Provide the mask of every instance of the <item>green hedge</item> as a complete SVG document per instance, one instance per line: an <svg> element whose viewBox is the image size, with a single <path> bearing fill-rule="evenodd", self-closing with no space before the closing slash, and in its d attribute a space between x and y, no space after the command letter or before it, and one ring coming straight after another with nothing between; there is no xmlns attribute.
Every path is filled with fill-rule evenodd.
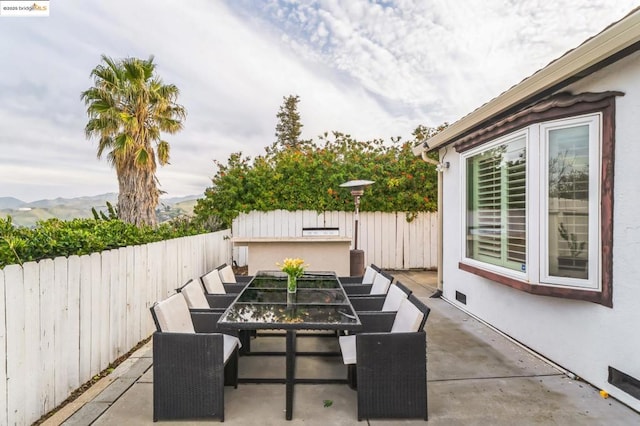
<svg viewBox="0 0 640 426"><path fill-rule="evenodd" d="M156 228L135 226L116 219L112 220L78 219L67 221L52 219L40 222L36 228L17 227L13 225L11 217L7 215L5 219L0 218L0 269L10 264L22 263L61 256L83 255L126 246L137 245L191 235L210 232L188 220L175 220L169 223L162 224Z"/></svg>
<svg viewBox="0 0 640 426"><path fill-rule="evenodd" d="M226 164L216 160L218 171L212 179L212 186L205 191L205 197L198 200L194 211L198 220L205 222L214 218L228 228L240 212L282 210L353 211L353 200L348 189L341 188L340 184L353 179L363 179L375 181L374 185L367 188L360 205L361 211L380 211L384 212L405 211L412 212L435 211L437 207L437 174L434 166L415 156L412 151L413 142L388 144L379 139L365 142L356 141L348 135L335 132L331 135L320 137L318 143L307 141L296 146L271 151L265 155L252 159L239 153L232 153Z"/></svg>

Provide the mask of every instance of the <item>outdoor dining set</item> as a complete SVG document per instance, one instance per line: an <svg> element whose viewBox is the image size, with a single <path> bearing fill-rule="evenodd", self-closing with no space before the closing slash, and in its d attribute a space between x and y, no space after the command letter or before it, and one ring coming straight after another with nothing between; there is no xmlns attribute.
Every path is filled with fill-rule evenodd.
<svg viewBox="0 0 640 426"><path fill-rule="evenodd" d="M153 420L201 419L214 418L224 421L224 386L238 387L238 383L285 383L285 418L290 421L293 416L294 387L296 383L328 383L329 379L300 379L295 377L296 357L303 354L297 350L297 338L306 332L338 340L340 351L325 356L341 356L347 370L347 377L339 381L357 391L357 419L414 418L427 420L426 335L424 327L431 310L390 274L373 265L368 265L362 277L339 277L332 271L305 272L297 278L297 288L290 290L287 274L281 271L260 271L252 276L235 275L231 266L224 264L195 280L191 280L178 289L176 293L152 305L151 312L157 330L153 336ZM285 340L285 377L270 379L239 378L239 357L262 355L251 345L264 334L282 336Z"/></svg>

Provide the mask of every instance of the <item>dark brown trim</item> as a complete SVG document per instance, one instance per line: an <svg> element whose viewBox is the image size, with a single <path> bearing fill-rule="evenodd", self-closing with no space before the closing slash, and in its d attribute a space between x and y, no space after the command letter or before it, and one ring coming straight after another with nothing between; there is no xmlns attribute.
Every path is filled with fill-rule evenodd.
<svg viewBox="0 0 640 426"><path fill-rule="evenodd" d="M615 99L611 98L608 106L602 110L603 117L602 128L602 149L601 172L601 211L600 215L601 231L601 245L602 249L601 258L601 269L602 293L605 300L604 306L612 307L613 277L613 233L614 221L613 217L614 197L614 173L615 151Z"/></svg>
<svg viewBox="0 0 640 426"><path fill-rule="evenodd" d="M580 290L536 284L518 280L460 262L458 268L508 286L534 294L588 301L600 304L611 308L613 295L613 224L614 187L615 135L615 97L625 95L620 92L605 92L601 93L585 93L578 95L561 94L524 110L458 141L455 146L460 153L531 124L596 112L602 112L601 171L600 217L601 247L601 262L600 267L601 291Z"/></svg>
<svg viewBox="0 0 640 426"><path fill-rule="evenodd" d="M622 96L623 92L604 92L600 93L584 93L577 95L572 95L568 93L562 93L554 96L545 101L525 109L502 120L481 129L457 141L454 146L457 152L464 152L507 134L536 123L603 111L610 105L615 96Z"/></svg>
<svg viewBox="0 0 640 426"><path fill-rule="evenodd" d="M521 291L536 295L565 298L597 303L609 307L613 307L607 301L603 292L586 290L578 290L569 288L557 287L535 284L519 280L479 268L460 262L458 266L462 270Z"/></svg>

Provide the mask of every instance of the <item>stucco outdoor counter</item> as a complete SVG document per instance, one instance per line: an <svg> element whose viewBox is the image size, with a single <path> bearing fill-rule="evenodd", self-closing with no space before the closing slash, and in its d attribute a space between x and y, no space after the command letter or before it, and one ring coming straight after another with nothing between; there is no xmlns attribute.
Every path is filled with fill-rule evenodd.
<svg viewBox="0 0 640 426"><path fill-rule="evenodd" d="M248 250L248 274L253 275L259 270L274 270L276 262L281 263L284 258L301 258L309 265L309 269L316 270L328 270L335 271L338 276L348 276L350 272L350 252L351 238L335 236L307 236L305 237L244 237L232 238L233 246L246 246Z"/></svg>

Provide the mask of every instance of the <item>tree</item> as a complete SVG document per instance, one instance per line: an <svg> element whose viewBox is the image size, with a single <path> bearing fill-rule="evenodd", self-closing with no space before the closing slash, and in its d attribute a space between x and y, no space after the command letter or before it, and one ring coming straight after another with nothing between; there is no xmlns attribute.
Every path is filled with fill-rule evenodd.
<svg viewBox="0 0 640 426"><path fill-rule="evenodd" d="M361 201L361 211L408 212L435 211L437 202L437 175L434 167L412 153L413 142L388 144L379 139L365 142L356 141L350 135L334 132L319 137L318 143L309 142L297 149L285 149L252 159L239 153L233 153L225 164L217 161L218 171L212 179L212 186L205 191L205 197L198 201L194 211L201 223L216 218L222 226L229 227L233 219L241 212L277 210L353 211L353 200L348 190L341 188L340 184L353 179L366 179L375 181Z"/></svg>
<svg viewBox="0 0 640 426"><path fill-rule="evenodd" d="M287 97L283 97L284 101L279 110L276 116L278 120L276 127L276 141L271 147L267 149L267 152L272 153L289 148L297 148L309 141L304 141L300 139L302 126L300 115L297 110L297 106L300 100L298 96L291 95Z"/></svg>
<svg viewBox="0 0 640 426"><path fill-rule="evenodd" d="M170 144L161 138L161 132L174 134L182 129L182 122L187 114L184 107L176 103L179 91L175 85L165 84L155 73L156 66L151 55L146 61L136 58L127 58L116 61L102 54L102 62L91 71L94 85L80 95L87 107L88 121L84 130L88 138L98 137L98 159L106 152L109 163L115 168L119 184L118 215L123 221L137 225L156 225L156 210L161 192L156 174L157 164L166 165L169 161Z"/></svg>

